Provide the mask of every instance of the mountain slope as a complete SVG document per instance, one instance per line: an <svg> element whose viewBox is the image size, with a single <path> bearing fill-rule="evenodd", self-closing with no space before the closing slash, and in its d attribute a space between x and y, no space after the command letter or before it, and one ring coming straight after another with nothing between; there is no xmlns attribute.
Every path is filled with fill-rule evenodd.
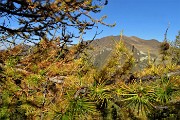
<svg viewBox="0 0 180 120"><path fill-rule="evenodd" d="M152 61L153 60L157 58L158 58L159 54L159 50L160 42L154 39L149 40L145 40L134 36L131 37L123 36L122 39L124 42L127 48L131 51L132 51L137 62L138 63L137 66L138 69L141 68L145 67L147 65L148 55L149 53ZM94 50L92 53L92 57L94 61L94 65L101 68L105 63L106 63L107 59L112 55L110 54L115 47L116 41L117 43L120 39L120 36L110 36L95 40L90 44L94 49ZM157 59L156 62L158 61Z"/></svg>

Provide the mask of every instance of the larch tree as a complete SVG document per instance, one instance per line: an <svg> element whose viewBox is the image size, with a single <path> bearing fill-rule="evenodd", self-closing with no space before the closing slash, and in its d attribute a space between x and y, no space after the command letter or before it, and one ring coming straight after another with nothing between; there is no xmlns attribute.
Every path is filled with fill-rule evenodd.
<svg viewBox="0 0 180 120"><path fill-rule="evenodd" d="M93 18L91 13L98 13L102 10L103 6L107 5L108 0L0 0L0 15L1 13L0 22L0 40L1 44L7 43L15 44L19 43L24 42L38 43L41 38L49 36L54 39L57 32L59 35L59 41L63 44L69 44L73 42L73 38L78 38L87 32L85 30L90 30L94 28L98 23L109 26L114 26L115 24L110 25L103 22L106 17L107 16L103 16L99 19ZM78 30L79 34L74 34L73 30ZM83 41L82 39L79 41Z"/></svg>

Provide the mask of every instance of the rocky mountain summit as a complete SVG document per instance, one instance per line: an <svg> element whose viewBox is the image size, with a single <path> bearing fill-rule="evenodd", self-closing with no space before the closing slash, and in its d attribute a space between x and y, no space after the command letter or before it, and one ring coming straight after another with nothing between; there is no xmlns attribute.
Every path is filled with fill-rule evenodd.
<svg viewBox="0 0 180 120"><path fill-rule="evenodd" d="M136 65L138 70L139 68L143 68L146 66L149 59L154 62L158 62L159 60L159 51L161 42L158 41L154 39L149 40L145 40L134 36L131 37L123 36L122 39L126 46L133 54L136 60L137 65ZM92 57L94 61L94 65L98 67L102 67L106 62L111 55L111 53L115 47L116 43L120 40L120 36L109 36L103 38L94 40L91 44L94 50L92 53Z"/></svg>

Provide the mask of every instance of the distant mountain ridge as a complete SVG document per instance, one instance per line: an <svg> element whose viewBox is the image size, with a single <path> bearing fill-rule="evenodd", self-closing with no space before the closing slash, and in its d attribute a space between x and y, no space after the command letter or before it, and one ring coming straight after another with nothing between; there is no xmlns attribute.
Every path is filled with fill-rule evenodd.
<svg viewBox="0 0 180 120"><path fill-rule="evenodd" d="M158 61L159 57L159 51L161 42L160 42L157 40L153 39L149 40L145 40L137 37L135 36L127 37L129 36L122 36L122 40L123 40L127 48L132 51L133 48L133 53L135 58L138 63L137 65L139 70L139 68L143 68L147 65L148 55L149 54L151 58L151 60L155 60L156 58L156 62ZM91 46L95 49L94 50L92 53L92 57L94 61L94 65L98 67L102 67L106 62L109 57L111 56L111 52L115 47L116 41L117 43L120 39L120 36L108 36L106 37L102 37L104 38L94 40L90 45Z"/></svg>

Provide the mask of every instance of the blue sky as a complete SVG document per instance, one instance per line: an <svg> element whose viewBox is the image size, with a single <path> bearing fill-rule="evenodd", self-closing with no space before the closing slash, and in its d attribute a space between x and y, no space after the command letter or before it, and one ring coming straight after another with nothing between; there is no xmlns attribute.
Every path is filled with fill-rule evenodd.
<svg viewBox="0 0 180 120"><path fill-rule="evenodd" d="M104 32L97 36L97 38L99 38L111 35L119 35L121 30L125 31L124 32L124 35L129 36L136 36L145 39L156 39L162 42L164 38L164 34L170 22L170 26L168 31L167 38L170 40L174 40L177 34L180 29L180 0L109 0L109 1L108 5L104 7L101 13L92 15L97 18L98 18L103 15L107 15L109 17L105 20L107 24L108 23L112 23L116 22L117 25L113 28L110 28L100 25L98 31L104 30L102 31ZM86 33L88 34L84 37L84 39L88 39L93 37L94 31L90 31Z"/></svg>
<svg viewBox="0 0 180 120"><path fill-rule="evenodd" d="M116 26L112 28L104 26L99 24L98 32L103 31L101 34L96 37L97 38L101 38L107 36L114 35L120 35L120 31L124 30L123 34L127 36L136 36L140 38L148 40L151 39L156 39L162 42L164 38L164 34L167 28L169 23L170 23L170 27L168 31L167 38L170 40L174 40L176 35L177 35L180 30L180 0L108 0L108 5L104 7L100 13L94 14L90 14L95 18L99 18L104 15L106 15L109 17L104 21L107 23L115 23L116 21ZM96 29L85 32L88 33L83 37L85 41L86 40L91 40L94 36ZM16 24L12 24L12 28L16 26ZM0 19L1 22L5 20L4 19ZM74 40L75 43L77 43L77 40ZM73 29L71 29L71 31L76 31Z"/></svg>

